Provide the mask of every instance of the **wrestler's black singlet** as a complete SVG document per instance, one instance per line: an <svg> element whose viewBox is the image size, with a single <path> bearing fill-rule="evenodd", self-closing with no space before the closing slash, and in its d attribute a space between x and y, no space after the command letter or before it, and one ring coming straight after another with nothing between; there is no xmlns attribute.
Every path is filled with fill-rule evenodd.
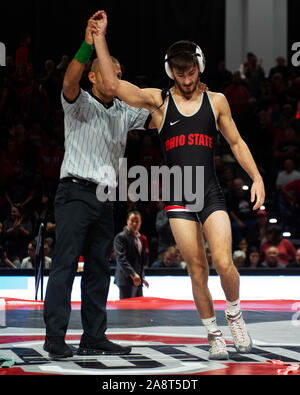
<svg viewBox="0 0 300 395"><path fill-rule="evenodd" d="M170 90L167 100L167 107L165 111L165 118L159 134L165 161L165 165L171 168L179 165L184 176L184 167L188 166L193 168L192 188L194 193L196 192L196 166L204 167L204 205L202 210L198 212L191 211L185 207L194 202L188 202L183 193L181 201L175 201L174 192L174 186L171 181L171 188L170 201L165 201L166 211L169 218L182 218L194 221L199 221L203 224L212 213L218 210L227 211L225 198L217 178L215 169L214 154L217 141L218 131L216 125L216 118L207 92L203 93L199 107L195 113L191 115L185 115L181 113L177 106L171 91Z"/></svg>

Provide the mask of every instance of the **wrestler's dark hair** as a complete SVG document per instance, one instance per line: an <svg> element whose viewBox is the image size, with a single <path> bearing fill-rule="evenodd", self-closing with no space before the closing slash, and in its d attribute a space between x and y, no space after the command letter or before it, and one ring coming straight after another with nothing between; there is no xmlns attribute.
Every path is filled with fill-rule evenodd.
<svg viewBox="0 0 300 395"><path fill-rule="evenodd" d="M179 41L170 46L167 52L167 57L169 65L172 69L176 69L182 71L184 71L194 66L198 66L198 60L195 55L197 47L197 45L190 41L182 40L184 41Z"/></svg>

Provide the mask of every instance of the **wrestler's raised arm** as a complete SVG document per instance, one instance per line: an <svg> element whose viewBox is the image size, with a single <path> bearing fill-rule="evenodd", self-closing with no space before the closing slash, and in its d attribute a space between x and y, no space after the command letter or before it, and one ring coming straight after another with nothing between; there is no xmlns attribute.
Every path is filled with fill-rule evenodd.
<svg viewBox="0 0 300 395"><path fill-rule="evenodd" d="M98 58L100 71L105 90L109 95L117 97L133 107L142 108L146 108L151 112L156 110L161 103L161 90L148 88L146 89L142 89L126 81L118 79L115 73L105 37L108 23L107 16L105 11L99 11L93 15L92 20L97 21L97 30L94 34L94 43Z"/></svg>

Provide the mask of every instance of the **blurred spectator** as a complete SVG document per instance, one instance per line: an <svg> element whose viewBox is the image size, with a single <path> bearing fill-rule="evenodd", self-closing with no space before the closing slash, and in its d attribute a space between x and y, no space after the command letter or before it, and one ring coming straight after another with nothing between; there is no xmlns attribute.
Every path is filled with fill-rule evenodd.
<svg viewBox="0 0 300 395"><path fill-rule="evenodd" d="M47 120L49 115L50 109L50 104L48 95L46 91L43 87L40 81L36 79L32 79L31 83L29 84L27 88L23 90L22 94L20 95L21 103L21 109L23 114L25 118L31 121L43 122Z"/></svg>
<svg viewBox="0 0 300 395"><path fill-rule="evenodd" d="M240 268L245 267L246 255L245 251L237 250L233 252L233 259L234 265L238 268Z"/></svg>
<svg viewBox="0 0 300 395"><path fill-rule="evenodd" d="M160 164L161 160L161 150L156 146L153 143L152 137L149 135L145 135L142 141L142 143L139 149L139 164L143 166L147 169L151 169L151 166L157 166Z"/></svg>
<svg viewBox="0 0 300 395"><path fill-rule="evenodd" d="M44 256L50 258L52 262L53 254L53 239L49 237L46 237L44 241Z"/></svg>
<svg viewBox="0 0 300 395"><path fill-rule="evenodd" d="M245 264L246 267L252 268L256 268L260 266L260 255L259 250L255 247L251 247L248 252L248 255Z"/></svg>
<svg viewBox="0 0 300 395"><path fill-rule="evenodd" d="M300 182L300 178L284 186L282 193L285 198L287 203L286 207L286 211L282 214L284 226L288 225L289 229L287 229L295 233L297 237L300 235Z"/></svg>
<svg viewBox="0 0 300 395"><path fill-rule="evenodd" d="M27 210L28 206L31 204L35 194L34 184L32 178L26 175L25 176L24 166L20 163L16 163L14 166L14 172L12 176L7 179L5 186L5 196L10 206L13 206L19 204L22 208Z"/></svg>
<svg viewBox="0 0 300 395"><path fill-rule="evenodd" d="M180 269L181 267L176 260L176 249L175 247L171 247L164 253L163 260L157 261L153 263L152 262L151 268L169 268Z"/></svg>
<svg viewBox="0 0 300 395"><path fill-rule="evenodd" d="M157 252L158 256L157 259L160 260L162 259L165 251L170 247L175 245L175 243L174 239L168 218L164 208L164 204L162 200L158 200L157 205L158 212L156 215L156 230L158 238L158 248Z"/></svg>
<svg viewBox="0 0 300 395"><path fill-rule="evenodd" d="M20 65L25 65L31 67L32 67L32 63L31 44L31 39L30 35L24 35L24 37L21 41L19 46L16 51L16 55L15 62L17 68Z"/></svg>
<svg viewBox="0 0 300 395"><path fill-rule="evenodd" d="M290 79L294 77L294 74L291 69L287 66L286 61L286 59L282 56L278 56L276 59L276 66L272 67L270 70L269 74L269 78L272 79L273 76L278 73L282 75L283 80L286 86L288 86L288 83Z"/></svg>
<svg viewBox="0 0 300 395"><path fill-rule="evenodd" d="M260 87L262 82L264 81L265 75L264 71L260 64L258 63L257 58L254 54L248 54L248 63L244 70L244 74L246 78L247 83L251 96L256 98L258 95L260 91Z"/></svg>
<svg viewBox="0 0 300 395"><path fill-rule="evenodd" d="M225 88L224 93L230 105L231 111L234 118L242 116L249 110L250 98L250 93L248 89L244 84L241 78L241 75L239 71L235 71L233 75L232 83Z"/></svg>
<svg viewBox="0 0 300 395"><path fill-rule="evenodd" d="M276 181L276 185L279 190L280 190L288 184L293 181L300 179L300 171L296 170L295 167L295 160L291 158L285 158L283 165L283 169L285 170L280 171L277 177Z"/></svg>
<svg viewBox="0 0 300 395"><path fill-rule="evenodd" d="M64 155L64 152L59 148L57 138L53 135L49 138L49 142L48 146L41 147L38 158L37 171L43 180L57 182L60 176L60 170Z"/></svg>
<svg viewBox="0 0 300 395"><path fill-rule="evenodd" d="M217 71L214 76L214 78L212 82L213 85L211 89L217 92L224 92L225 88L232 82L232 73L228 70L226 69L225 62L221 60L218 64Z"/></svg>
<svg viewBox="0 0 300 395"><path fill-rule="evenodd" d="M48 59L45 63L44 68L45 66L45 74L41 77L41 81L43 88L47 93L50 103L50 115L52 115L56 109L60 107L60 95L62 87L62 82L56 69L54 61L52 59Z"/></svg>
<svg viewBox="0 0 300 395"><path fill-rule="evenodd" d="M296 252L296 257L294 262L290 262L287 267L292 268L299 268L300 270L300 248L298 248Z"/></svg>
<svg viewBox="0 0 300 395"><path fill-rule="evenodd" d="M22 260L21 269L35 269L36 263L35 258L36 260L36 243L37 242L33 241L28 244L28 256ZM44 269L49 270L51 269L52 259L45 255L44 260Z"/></svg>
<svg viewBox="0 0 300 395"><path fill-rule="evenodd" d="M250 246L254 246L258 248L266 241L266 233L268 226L268 215L266 211L264 210L258 210L256 214L256 224L252 231L248 233L247 238Z"/></svg>
<svg viewBox="0 0 300 395"><path fill-rule="evenodd" d="M261 255L264 260L266 256L266 252L269 247L276 247L278 252L278 258L280 262L287 266L290 260L295 262L296 253L296 249L292 243L287 239L282 237L280 229L275 226L269 226L266 232L266 242L263 243L260 249Z"/></svg>
<svg viewBox="0 0 300 395"><path fill-rule="evenodd" d="M240 240L244 237L255 228L256 224L256 218L251 206L252 204L249 190L244 190L244 181L240 178L238 178L233 180L233 187L231 193L228 194L227 205L228 203L228 209L232 220L232 224L233 238L235 243L238 244Z"/></svg>
<svg viewBox="0 0 300 395"><path fill-rule="evenodd" d="M279 170L282 167L285 159L288 158L293 158L297 165L300 158L300 143L298 137L297 137L294 129L288 126L284 131L284 133L282 137L279 141L277 146L275 146L274 153L275 162Z"/></svg>
<svg viewBox="0 0 300 395"><path fill-rule="evenodd" d="M7 243L7 252L9 257L14 259L17 257L22 260L26 254L26 250L27 244L29 239L32 234L32 226L30 221L25 219L23 215L22 209L20 205L17 205L12 207L10 216L4 221L3 226Z"/></svg>
<svg viewBox="0 0 300 395"><path fill-rule="evenodd" d="M239 242L237 248L238 246L238 250L245 252L245 254L247 254L248 248L248 242L246 238L242 238Z"/></svg>
<svg viewBox="0 0 300 395"><path fill-rule="evenodd" d="M265 268L286 268L286 265L279 260L279 256L278 247L277 249L274 245L273 247L268 247L266 250L265 256L265 260L262 262L261 266Z"/></svg>
<svg viewBox="0 0 300 395"><path fill-rule="evenodd" d="M63 55L59 64L58 64L56 68L60 76L61 80L63 80L65 73L69 65L69 56L67 55Z"/></svg>

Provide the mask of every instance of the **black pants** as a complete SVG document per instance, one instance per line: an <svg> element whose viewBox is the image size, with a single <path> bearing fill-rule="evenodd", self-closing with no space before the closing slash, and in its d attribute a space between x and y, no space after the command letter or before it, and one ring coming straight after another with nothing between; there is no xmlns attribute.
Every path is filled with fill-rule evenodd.
<svg viewBox="0 0 300 395"><path fill-rule="evenodd" d="M81 282L81 296L82 300L81 313L83 332L82 341L97 341L103 337L107 327L106 306L110 282L110 271L108 261L112 248L114 234L113 213L113 202L102 203L97 200L95 188L69 182L59 184L55 200L56 240L55 256L47 287L44 309L44 316L47 336L65 336L69 321L71 310L71 295L73 282L76 274L80 255L84 257L84 270Z"/></svg>
<svg viewBox="0 0 300 395"><path fill-rule="evenodd" d="M130 285L128 286L119 286L119 299L126 299L138 297L142 297L143 295L143 290L142 286L136 287L138 286Z"/></svg>

